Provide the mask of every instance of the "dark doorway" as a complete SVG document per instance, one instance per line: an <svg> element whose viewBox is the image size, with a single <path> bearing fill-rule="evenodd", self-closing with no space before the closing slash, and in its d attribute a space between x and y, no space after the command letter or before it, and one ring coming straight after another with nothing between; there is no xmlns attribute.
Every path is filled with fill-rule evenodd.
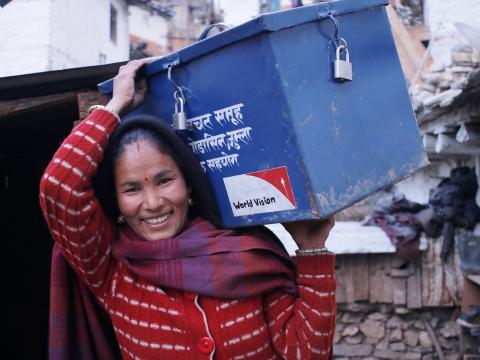
<svg viewBox="0 0 480 360"><path fill-rule="evenodd" d="M0 226L3 251L0 263L0 272L3 276L2 293L0 300L0 316L5 335L1 337L2 358L21 359L47 359L49 296L50 270L50 257L52 241L38 205L38 192L40 177L56 149L71 129L73 121L78 117L77 102L72 100L49 107L47 106L13 116L0 118Z"/></svg>

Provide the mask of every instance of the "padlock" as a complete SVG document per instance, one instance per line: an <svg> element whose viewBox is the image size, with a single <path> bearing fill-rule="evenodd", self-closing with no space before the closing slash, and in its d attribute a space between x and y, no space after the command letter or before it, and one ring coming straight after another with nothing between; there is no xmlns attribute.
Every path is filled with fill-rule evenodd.
<svg viewBox="0 0 480 360"><path fill-rule="evenodd" d="M335 80L340 81L352 81L352 64L350 63L349 54L348 48L344 45L339 45L336 49L336 59L334 65L334 76ZM342 50L345 54L345 60L340 59L341 54Z"/></svg>
<svg viewBox="0 0 480 360"><path fill-rule="evenodd" d="M184 100L180 95L179 97L175 97L175 112L173 115L173 123L172 125L175 130L187 130L188 127L186 114L184 111ZM177 105L180 104L180 106Z"/></svg>

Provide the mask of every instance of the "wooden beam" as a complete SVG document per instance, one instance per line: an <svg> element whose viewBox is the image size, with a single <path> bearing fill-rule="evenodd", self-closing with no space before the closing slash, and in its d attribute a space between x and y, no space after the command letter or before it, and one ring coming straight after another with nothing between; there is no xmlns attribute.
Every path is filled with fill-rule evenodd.
<svg viewBox="0 0 480 360"><path fill-rule="evenodd" d="M435 145L437 141L437 136L430 134L424 134L423 137L423 143L424 147L427 152L427 153L431 153L435 152Z"/></svg>
<svg viewBox="0 0 480 360"><path fill-rule="evenodd" d="M449 126L441 124L436 128L434 129L433 134L438 135L438 134L447 133L453 133L457 131L458 126L454 125L449 125Z"/></svg>
<svg viewBox="0 0 480 360"><path fill-rule="evenodd" d="M0 118L8 117L39 110L41 108L46 108L59 105L60 104L68 102L76 101L76 94L72 92L58 94L38 97L17 99L18 100L0 101Z"/></svg>
<svg viewBox="0 0 480 360"><path fill-rule="evenodd" d="M408 31L412 37L421 42L426 41L430 41L431 35L430 31L427 26L423 25L416 25L418 26L413 26L408 28Z"/></svg>
<svg viewBox="0 0 480 360"><path fill-rule="evenodd" d="M417 115L417 120L423 133L433 133L434 129L440 125L449 126L454 125L458 126L463 123L469 123L474 121L480 119L480 102L476 101L469 101L460 106L452 108L435 108L433 111L420 114ZM463 94L457 97L457 99L463 96Z"/></svg>
<svg viewBox="0 0 480 360"><path fill-rule="evenodd" d="M402 20L390 4L386 8L392 31L403 70L408 81L411 83L416 73L418 68L421 64L424 56L427 56L427 60L423 63L422 70L426 70L431 63L431 58L429 55L425 55L426 50L422 43L411 35L404 25Z"/></svg>
<svg viewBox="0 0 480 360"><path fill-rule="evenodd" d="M456 141L455 135L445 134L439 134L435 146L435 152L438 153L461 154L475 155L480 154L480 146L468 145L462 144Z"/></svg>

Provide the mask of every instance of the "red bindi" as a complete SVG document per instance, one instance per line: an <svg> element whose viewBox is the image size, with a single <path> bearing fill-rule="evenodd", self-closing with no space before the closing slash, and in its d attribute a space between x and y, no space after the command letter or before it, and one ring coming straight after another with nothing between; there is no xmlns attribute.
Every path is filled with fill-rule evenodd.
<svg viewBox="0 0 480 360"><path fill-rule="evenodd" d="M140 152L140 143L138 142L136 143L137 151Z"/></svg>
<svg viewBox="0 0 480 360"><path fill-rule="evenodd" d="M146 183L148 181L148 177L146 177L144 179Z"/></svg>

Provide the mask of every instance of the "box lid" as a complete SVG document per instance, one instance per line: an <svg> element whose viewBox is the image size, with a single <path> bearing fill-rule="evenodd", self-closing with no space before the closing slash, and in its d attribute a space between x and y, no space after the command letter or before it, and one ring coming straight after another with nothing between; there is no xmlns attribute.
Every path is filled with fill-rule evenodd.
<svg viewBox="0 0 480 360"><path fill-rule="evenodd" d="M178 51L156 59L146 65L145 74L148 77L165 70L169 67L177 66L182 63L186 63L199 57L231 44L253 36L263 32L273 32L306 23L324 19L331 15L336 16L344 14L358 12L376 6L387 5L389 0L338 0L271 13L262 14L249 21L190 45ZM100 91L105 94L112 93L113 80L108 80L98 85Z"/></svg>

